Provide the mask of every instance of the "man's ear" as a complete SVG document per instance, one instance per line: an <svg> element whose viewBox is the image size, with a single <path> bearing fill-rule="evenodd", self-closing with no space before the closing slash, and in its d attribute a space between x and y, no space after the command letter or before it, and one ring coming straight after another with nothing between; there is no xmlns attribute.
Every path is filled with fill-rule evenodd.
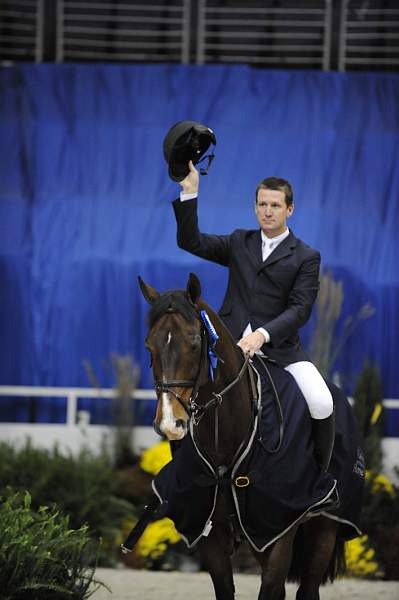
<svg viewBox="0 0 399 600"><path fill-rule="evenodd" d="M194 273L190 273L189 278L187 284L187 291L188 297L192 304L196 306L201 295L201 284L199 279Z"/></svg>
<svg viewBox="0 0 399 600"><path fill-rule="evenodd" d="M293 213L294 211L294 203L292 203L288 208L289 212L290 211L288 215L287 214L288 219Z"/></svg>
<svg viewBox="0 0 399 600"><path fill-rule="evenodd" d="M138 280L141 291L145 299L149 304L153 304L160 296L160 293L154 288L145 283L142 278L138 275Z"/></svg>

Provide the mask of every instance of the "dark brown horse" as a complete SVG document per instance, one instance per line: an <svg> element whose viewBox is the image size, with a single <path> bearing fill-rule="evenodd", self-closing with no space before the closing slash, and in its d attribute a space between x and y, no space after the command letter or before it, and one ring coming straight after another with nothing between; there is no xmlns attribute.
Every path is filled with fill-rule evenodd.
<svg viewBox="0 0 399 600"><path fill-rule="evenodd" d="M142 293L151 307L149 314L149 328L146 344L151 356L158 401L154 427L171 441L183 439L188 434L193 436L196 445L216 469L231 465L249 434L253 420L254 389L247 360L216 313L200 299L201 290L200 283L195 275L190 274L186 290L176 290L161 294L140 279ZM297 594L297 600L319 600L319 586L329 578L333 580L342 551L336 541L337 521L320 516L302 520L290 527L288 531L263 552L254 552L263 572L259 600L283 600L285 596L285 584L291 568L300 584ZM213 526L208 536L201 537L198 547L203 564L211 575L217 600L233 600L235 591L230 557L234 550L236 533L232 507L231 491L227 487L218 495L213 518ZM200 310L206 310L218 336L214 349L219 358L213 381L210 375L210 360L208 351L212 341L200 315Z"/></svg>

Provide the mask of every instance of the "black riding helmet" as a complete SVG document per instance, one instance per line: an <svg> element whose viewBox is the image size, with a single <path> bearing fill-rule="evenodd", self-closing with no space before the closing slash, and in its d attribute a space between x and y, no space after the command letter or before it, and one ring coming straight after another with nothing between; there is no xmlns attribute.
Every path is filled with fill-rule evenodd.
<svg viewBox="0 0 399 600"><path fill-rule="evenodd" d="M215 155L213 154L203 157L211 144L216 145L216 138L214 133L210 128L195 121L186 120L178 122L170 128L163 142L163 150L165 159L169 166L169 175L173 181L181 181L188 175L189 171L188 163L191 159L196 164L208 157L208 164L206 168L200 170L201 174L205 175Z"/></svg>

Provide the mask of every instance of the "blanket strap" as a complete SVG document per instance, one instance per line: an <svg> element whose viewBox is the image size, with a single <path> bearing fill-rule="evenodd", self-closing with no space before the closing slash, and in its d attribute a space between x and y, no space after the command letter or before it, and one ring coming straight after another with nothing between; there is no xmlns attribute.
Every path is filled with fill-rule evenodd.
<svg viewBox="0 0 399 600"><path fill-rule="evenodd" d="M159 498L154 494L148 503L144 508L144 511L140 518L129 534L125 541L121 546L122 553L126 554L132 551L149 523L153 520L153 515L156 511L156 518L162 518L167 510L164 502L161 509L157 510L160 504ZM162 514L158 513L162 512Z"/></svg>
<svg viewBox="0 0 399 600"><path fill-rule="evenodd" d="M284 433L284 419L281 404L280 398L275 385L274 381L270 372L266 365L265 361L258 357L258 360L256 361L256 365L260 364L263 369L266 373L268 377L270 384L274 394L276 409L277 407L277 415L279 423L279 440L275 448L271 450L266 451L271 454L277 453L280 449L283 441Z"/></svg>

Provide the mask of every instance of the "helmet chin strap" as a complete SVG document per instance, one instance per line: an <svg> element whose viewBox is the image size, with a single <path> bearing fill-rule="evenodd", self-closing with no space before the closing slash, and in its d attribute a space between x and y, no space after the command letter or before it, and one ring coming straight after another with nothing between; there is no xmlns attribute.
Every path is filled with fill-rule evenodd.
<svg viewBox="0 0 399 600"><path fill-rule="evenodd" d="M200 168L200 174L203 175L207 175L209 169L215 156L213 153L208 155L207 155L200 159L197 164L201 163L202 162L206 159L208 159L208 162L206 167L204 168L205 167Z"/></svg>

